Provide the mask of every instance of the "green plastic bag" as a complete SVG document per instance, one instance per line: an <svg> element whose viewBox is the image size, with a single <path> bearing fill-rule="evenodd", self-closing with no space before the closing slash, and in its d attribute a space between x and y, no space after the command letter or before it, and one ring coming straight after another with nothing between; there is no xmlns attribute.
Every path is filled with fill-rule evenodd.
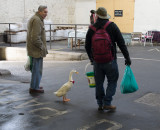
<svg viewBox="0 0 160 130"><path fill-rule="evenodd" d="M131 66L126 66L126 67L123 78L120 85L120 89L122 94L132 93L138 90L138 86L133 73L130 67Z"/></svg>
<svg viewBox="0 0 160 130"><path fill-rule="evenodd" d="M33 63L32 62L32 58L33 57L29 56L30 62L30 71L32 72Z"/></svg>
<svg viewBox="0 0 160 130"><path fill-rule="evenodd" d="M32 57L30 56L28 56L26 64L25 63L24 67L26 71L31 71L32 73L32 68L33 64L32 61Z"/></svg>

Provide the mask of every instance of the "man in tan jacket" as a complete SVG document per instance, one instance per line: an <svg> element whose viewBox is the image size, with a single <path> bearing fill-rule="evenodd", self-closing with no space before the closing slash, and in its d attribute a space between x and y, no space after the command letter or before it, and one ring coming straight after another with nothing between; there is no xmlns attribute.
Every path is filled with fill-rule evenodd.
<svg viewBox="0 0 160 130"><path fill-rule="evenodd" d="M47 7L48 6L41 6L43 5L39 6L38 11L34 16L32 16L28 23L27 38L27 52L28 56L30 56L32 60L32 66L31 71L32 73L30 87L29 92L32 93L44 93L43 87L39 87L42 76L43 64L43 57L47 57L46 56L48 53L46 43L46 38L44 25L44 21L43 21L47 15L48 12Z"/></svg>

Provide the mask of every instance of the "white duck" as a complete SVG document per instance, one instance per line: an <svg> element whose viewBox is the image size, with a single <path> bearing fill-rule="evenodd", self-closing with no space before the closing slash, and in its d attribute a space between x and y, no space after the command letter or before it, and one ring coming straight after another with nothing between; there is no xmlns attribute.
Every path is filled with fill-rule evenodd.
<svg viewBox="0 0 160 130"><path fill-rule="evenodd" d="M64 84L60 89L53 93L57 96L60 97L64 96L63 97L63 101L66 102L70 101L70 99L67 99L66 96L67 92L70 90L74 83L72 76L73 73L79 74L78 73L76 70L71 70L73 71L70 71L69 77L69 81Z"/></svg>

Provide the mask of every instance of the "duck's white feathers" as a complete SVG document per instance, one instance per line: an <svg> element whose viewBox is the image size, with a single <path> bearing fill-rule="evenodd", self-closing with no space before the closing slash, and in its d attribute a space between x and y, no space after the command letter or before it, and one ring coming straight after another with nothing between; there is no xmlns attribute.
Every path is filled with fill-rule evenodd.
<svg viewBox="0 0 160 130"><path fill-rule="evenodd" d="M78 74L79 73L75 70L71 70L73 71L70 71L68 83L67 81L64 85L63 84L61 88L60 86L60 89L53 93L57 96L60 97L66 95L69 90L70 90L73 85L73 81L72 74L74 73Z"/></svg>
<svg viewBox="0 0 160 130"><path fill-rule="evenodd" d="M53 93L57 96L60 97L66 95L66 94L71 88L73 84L73 83L69 81L65 83L60 89Z"/></svg>

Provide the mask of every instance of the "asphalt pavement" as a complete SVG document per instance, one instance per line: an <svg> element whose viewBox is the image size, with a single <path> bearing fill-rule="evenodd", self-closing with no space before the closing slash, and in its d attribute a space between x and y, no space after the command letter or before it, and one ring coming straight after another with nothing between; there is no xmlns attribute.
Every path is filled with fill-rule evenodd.
<svg viewBox="0 0 160 130"><path fill-rule="evenodd" d="M0 61L0 68L11 71L11 75L0 75L0 130L31 130L29 129L37 130L105 130L103 129L111 130L160 130L160 82L159 77L160 71L160 67L158 63L160 63L160 46L145 46L147 47L139 46L128 46L132 62L131 68L134 74L139 87L137 92L129 94L121 94L119 86L123 76L125 68L124 61L122 54L118 52L119 77L117 91L113 100L113 105L117 105L117 109L115 112L103 111L101 112L97 111L98 106L97 106L95 98L95 92L94 88L89 88L87 78L86 80L84 69L89 60L73 61L44 61L43 77L41 83L44 88L45 92L44 94L30 95L28 91L31 76L30 72L25 72L24 67L25 61ZM68 79L69 73L72 69L76 69L79 73L78 75L74 74L73 77L75 83L70 92L66 96L72 100L67 103L63 103L62 98L57 97L52 93L63 85ZM92 71L92 66L90 66L87 71ZM105 81L105 88L107 84Z"/></svg>

